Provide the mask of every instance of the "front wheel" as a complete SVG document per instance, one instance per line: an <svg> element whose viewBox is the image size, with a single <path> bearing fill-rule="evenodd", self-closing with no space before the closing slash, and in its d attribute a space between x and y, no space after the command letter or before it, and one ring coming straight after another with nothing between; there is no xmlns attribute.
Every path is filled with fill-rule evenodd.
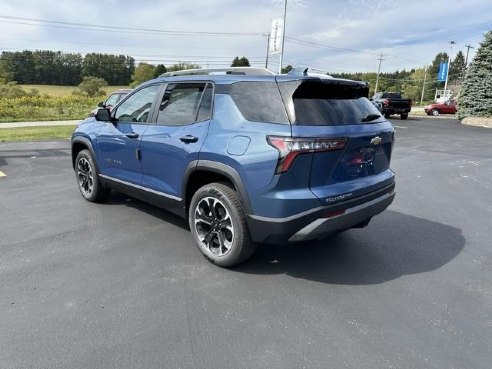
<svg viewBox="0 0 492 369"><path fill-rule="evenodd" d="M91 202L102 202L106 200L110 193L110 189L104 187L99 179L96 165L90 151L86 149L79 152L75 160L75 171L78 187L80 192L85 199Z"/></svg>
<svg viewBox="0 0 492 369"><path fill-rule="evenodd" d="M440 114L438 109L433 109L432 112L433 117L434 116L438 116Z"/></svg>
<svg viewBox="0 0 492 369"><path fill-rule="evenodd" d="M408 117L408 113L402 113L401 115L401 119L404 120L406 120Z"/></svg>
<svg viewBox="0 0 492 369"><path fill-rule="evenodd" d="M239 264L251 256L255 249L255 245L251 240L242 206L237 192L225 184L221 183L212 183L202 187L194 194L190 204L188 217L190 229L196 245L204 256L213 263L222 267L231 267Z"/></svg>

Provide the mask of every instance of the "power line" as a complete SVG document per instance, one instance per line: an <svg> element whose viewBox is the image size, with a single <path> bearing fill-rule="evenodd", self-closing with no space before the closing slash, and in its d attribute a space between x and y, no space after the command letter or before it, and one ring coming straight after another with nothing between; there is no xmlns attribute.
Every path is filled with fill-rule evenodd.
<svg viewBox="0 0 492 369"><path fill-rule="evenodd" d="M5 21L0 21L0 23L10 23L28 25L40 25L64 28L74 28L95 31L106 31L115 32L134 33L157 34L178 35L187 36L185 35L196 36L219 36L223 35L230 36L266 36L268 33L254 32L220 32L198 31L187 31L169 30L144 28L128 27L102 25L86 23L67 22L33 18L6 16L0 15L0 18L7 20ZM40 24L27 23L25 22L35 22Z"/></svg>

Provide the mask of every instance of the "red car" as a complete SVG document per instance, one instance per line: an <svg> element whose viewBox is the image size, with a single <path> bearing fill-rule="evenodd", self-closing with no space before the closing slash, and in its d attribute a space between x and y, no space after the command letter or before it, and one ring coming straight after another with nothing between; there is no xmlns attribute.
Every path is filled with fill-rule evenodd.
<svg viewBox="0 0 492 369"><path fill-rule="evenodd" d="M457 111L457 105L455 100L448 100L448 101L440 103L436 103L429 105L425 106L424 110L428 116L429 115L437 116L441 114L455 114Z"/></svg>

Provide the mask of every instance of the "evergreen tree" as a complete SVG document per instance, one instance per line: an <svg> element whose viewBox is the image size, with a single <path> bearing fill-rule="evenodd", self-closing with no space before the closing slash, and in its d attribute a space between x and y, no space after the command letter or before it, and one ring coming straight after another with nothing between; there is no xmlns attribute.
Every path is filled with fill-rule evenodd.
<svg viewBox="0 0 492 369"><path fill-rule="evenodd" d="M459 107L458 112L459 119L471 116L492 117L492 30L485 34L484 40L480 45L474 58L468 69L462 88L458 103Z"/></svg>
<svg viewBox="0 0 492 369"><path fill-rule="evenodd" d="M250 63L248 59L245 57L240 58L237 56L236 56L233 61L231 65L231 67L250 67Z"/></svg>
<svg viewBox="0 0 492 369"><path fill-rule="evenodd" d="M154 78L156 78L163 74L167 72L167 68L162 64L158 64L155 69L154 76Z"/></svg>
<svg viewBox="0 0 492 369"><path fill-rule="evenodd" d="M465 63L465 59L464 54L460 51L459 51L454 59L451 63L451 64L449 72L449 80L450 82L454 82L461 81L464 77L465 72L466 68Z"/></svg>

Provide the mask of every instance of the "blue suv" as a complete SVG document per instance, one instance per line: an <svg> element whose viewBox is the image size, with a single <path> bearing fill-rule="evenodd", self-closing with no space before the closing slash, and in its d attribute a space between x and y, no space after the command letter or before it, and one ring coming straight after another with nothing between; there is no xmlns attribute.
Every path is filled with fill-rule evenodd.
<svg viewBox="0 0 492 369"><path fill-rule="evenodd" d="M386 209L394 199L395 175L389 168L394 139L394 129L367 98L369 89L367 83L308 74L307 70L284 75L275 75L265 70L249 68L231 68L223 71L199 70L169 73L139 86L110 110L102 108L95 116L82 122L72 136L72 160L79 189L84 199L94 202L103 202L113 189L162 207L188 220L193 238L201 253L215 264L224 267L236 265L250 257L258 243L282 243L318 239L347 229L365 227L372 217Z"/></svg>

